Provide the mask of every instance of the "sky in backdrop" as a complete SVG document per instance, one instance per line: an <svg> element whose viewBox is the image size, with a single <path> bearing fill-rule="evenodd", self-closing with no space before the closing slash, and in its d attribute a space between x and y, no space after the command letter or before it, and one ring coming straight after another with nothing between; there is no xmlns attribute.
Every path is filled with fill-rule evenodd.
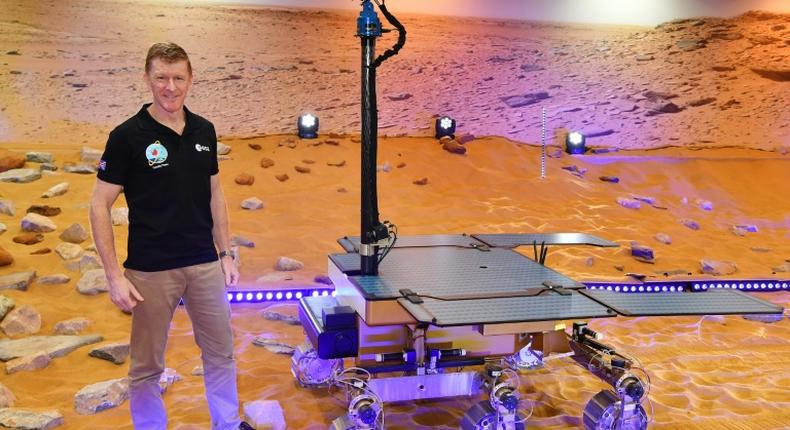
<svg viewBox="0 0 790 430"><path fill-rule="evenodd" d="M674 19L702 16L730 17L751 10L762 10L781 13L790 13L790 0L386 0L387 7L394 13L405 12L434 14L518 19L523 20L644 25L653 25ZM209 3L252 4L318 8L359 10L360 0L202 0ZM188 4L189 0L174 0Z"/></svg>

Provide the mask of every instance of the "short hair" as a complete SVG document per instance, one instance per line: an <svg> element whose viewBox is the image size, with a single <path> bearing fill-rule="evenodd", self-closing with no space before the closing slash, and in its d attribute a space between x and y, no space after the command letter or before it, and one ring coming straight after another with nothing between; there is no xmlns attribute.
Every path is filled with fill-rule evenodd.
<svg viewBox="0 0 790 430"><path fill-rule="evenodd" d="M177 44L170 42L161 42L155 43L149 48L146 58L145 67L146 74L150 71L152 61L157 58L167 63L173 63L184 60L187 64L189 74L192 75L192 69L190 60L185 50Z"/></svg>

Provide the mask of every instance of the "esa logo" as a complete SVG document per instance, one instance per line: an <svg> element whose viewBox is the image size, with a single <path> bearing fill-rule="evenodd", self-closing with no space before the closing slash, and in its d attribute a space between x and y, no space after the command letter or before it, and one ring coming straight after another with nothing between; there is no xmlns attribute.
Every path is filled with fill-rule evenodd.
<svg viewBox="0 0 790 430"><path fill-rule="evenodd" d="M196 143L195 146L195 150L198 152L204 151L206 152L210 151L210 148L207 146L203 146L198 143Z"/></svg>

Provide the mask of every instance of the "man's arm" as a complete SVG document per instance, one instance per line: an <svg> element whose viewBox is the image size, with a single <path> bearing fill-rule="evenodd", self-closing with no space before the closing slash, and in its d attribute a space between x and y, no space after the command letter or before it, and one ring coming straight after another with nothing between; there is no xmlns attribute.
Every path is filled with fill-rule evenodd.
<svg viewBox="0 0 790 430"><path fill-rule="evenodd" d="M228 224L228 215L226 201L220 185L219 174L211 175L211 200L210 205L213 222L213 227L212 232L215 244L220 251L230 251L230 242ZM233 256L223 256L220 260L225 279L226 286L235 286L239 278L239 273L233 261Z"/></svg>
<svg viewBox="0 0 790 430"><path fill-rule="evenodd" d="M127 278L123 276L117 260L111 218L111 209L121 190L121 186L97 179L90 205L90 221L94 242L102 262L108 282L111 301L122 310L129 312L143 298Z"/></svg>

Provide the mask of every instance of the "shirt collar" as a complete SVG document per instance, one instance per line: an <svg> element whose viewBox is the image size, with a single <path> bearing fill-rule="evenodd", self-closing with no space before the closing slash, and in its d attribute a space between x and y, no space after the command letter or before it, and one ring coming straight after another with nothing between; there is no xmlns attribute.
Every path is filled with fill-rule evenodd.
<svg viewBox="0 0 790 430"><path fill-rule="evenodd" d="M155 120L148 111L148 107L151 106L151 103L145 103L136 116L137 118L138 126L142 129L147 130L158 131L165 130L177 135L173 130ZM185 114L185 125L184 130L181 135L184 136L192 132L197 125L197 121L195 119L195 115L185 106L183 107Z"/></svg>

